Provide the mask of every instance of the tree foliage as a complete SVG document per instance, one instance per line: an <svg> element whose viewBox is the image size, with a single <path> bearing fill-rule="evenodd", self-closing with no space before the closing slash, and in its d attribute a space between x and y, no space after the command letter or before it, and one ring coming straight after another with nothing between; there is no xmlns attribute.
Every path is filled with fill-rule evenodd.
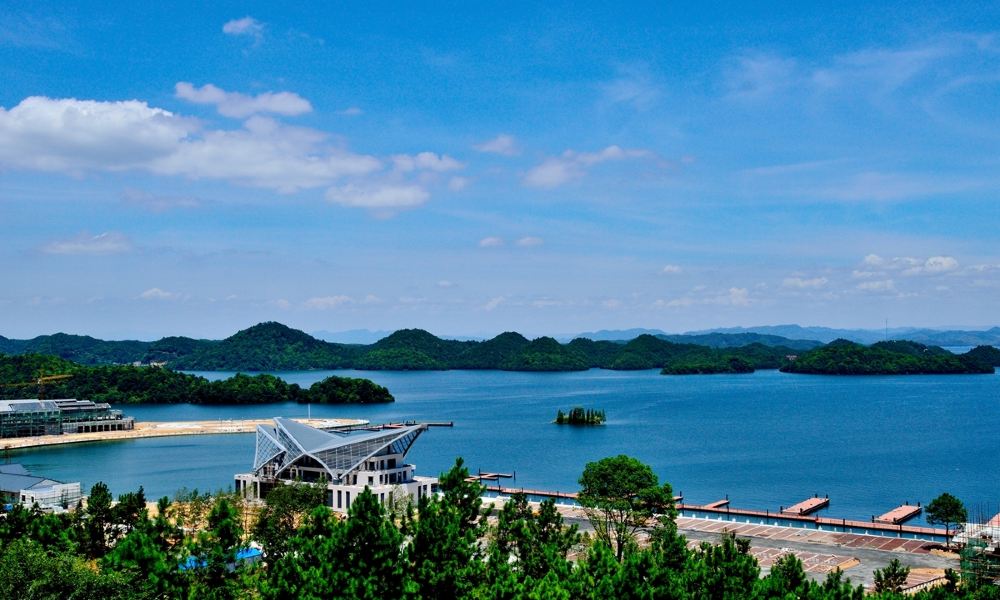
<svg viewBox="0 0 1000 600"><path fill-rule="evenodd" d="M885 568L874 570L874 589L876 593L887 593L900 594L910 572L910 568L903 566L898 559L893 558Z"/></svg>
<svg viewBox="0 0 1000 600"><path fill-rule="evenodd" d="M976 355L955 355L941 348L907 341L897 341L881 342L868 346L841 339L824 346L799 355L797 359L785 365L782 370L788 372L839 375L931 374L993 373L993 366L986 364Z"/></svg>
<svg viewBox="0 0 1000 600"><path fill-rule="evenodd" d="M574 526L567 526L554 502L531 503L523 494L516 494L492 512L483 510L479 487L460 461L441 478L441 494L422 498L420 505L398 524L368 489L356 498L346 519L315 503L319 498L304 485L268 496L268 508L276 511L308 511L287 530L287 548L264 565L237 559L237 551L261 540L256 530L243 530L243 504L232 493L209 497L193 491L178 495L190 509L162 498L153 517L144 510L134 512L141 490L121 495L119 505L108 504L110 493L103 484L95 486L96 498L91 510L57 516L17 506L0 519L0 598L55 599L263 598L267 600L347 598L578 599L622 600L664 598L683 600L862 600L865 593L836 570L820 581L809 580L798 557L786 553L763 578L748 540L724 534L720 540L691 547L678 530L670 509L645 522L649 544L629 544L624 555L616 555L615 545L582 537ZM632 471L626 479L588 464L589 475L606 481L591 480L591 489L617 493L632 501L644 496L642 489L665 490L637 461L615 457L591 464ZM916 600L997 600L997 587L988 581L959 584L953 572L945 585L914 594ZM876 589L872 598L897 598L908 568L895 560L875 573ZM93 524L103 519L106 546L103 558L93 561L89 538Z"/></svg>
<svg viewBox="0 0 1000 600"><path fill-rule="evenodd" d="M950 546L950 533L952 525L959 524L967 521L968 517L967 510L962 502L956 497L946 492L940 495L929 503L926 507L925 512L927 522L932 525L945 525L947 542Z"/></svg>
<svg viewBox="0 0 1000 600"><path fill-rule="evenodd" d="M581 488L577 499L586 511L599 541L614 549L618 562L622 560L626 547L634 541L635 533L641 528L647 526L654 515L661 514L671 515L675 512L672 489L669 484L660 485L657 477L650 467L631 457L624 455L618 455L587 464L579 481Z"/></svg>
<svg viewBox="0 0 1000 600"><path fill-rule="evenodd" d="M168 368L124 366L86 367L52 357L26 356L0 356L0 398L24 397L38 393L34 387L3 385L9 383L30 382L43 374L73 374L70 378L50 384L46 389L47 397L72 397L116 404L152 403L157 404L191 403L196 404L251 404L285 402L328 404L393 402L394 398L387 389L366 379L331 376L315 383L307 390L269 374L237 374L229 378L211 381L203 377L175 371Z"/></svg>

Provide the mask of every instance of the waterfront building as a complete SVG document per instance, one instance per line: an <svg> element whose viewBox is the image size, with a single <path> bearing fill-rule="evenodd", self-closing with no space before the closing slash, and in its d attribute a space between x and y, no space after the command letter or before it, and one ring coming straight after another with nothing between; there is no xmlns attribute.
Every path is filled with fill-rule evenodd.
<svg viewBox="0 0 1000 600"><path fill-rule="evenodd" d="M30 507L36 504L42 509L58 511L74 507L78 504L82 497L81 486L79 482L65 483L43 477L33 475L25 469L22 464L0 464L0 501L4 504L21 504Z"/></svg>
<svg viewBox="0 0 1000 600"><path fill-rule="evenodd" d="M236 475L236 489L250 499L263 499L274 486L301 482L326 482L326 504L337 512L346 513L354 499L367 487L382 504L393 506L400 502L416 502L436 490L437 478L415 476L415 466L405 462L406 455L419 435L427 429L427 423L384 427L373 431L351 432L324 431L284 418L274 418L274 426L258 426L253 472Z"/></svg>
<svg viewBox="0 0 1000 600"><path fill-rule="evenodd" d="M113 410L108 403L95 403L89 400L65 399L42 400L38 399L18 399L16 400L0 400L0 438L23 437L45 435L57 435L65 433L84 433L104 431L130 430L134 428L134 418L125 417L120 410Z"/></svg>

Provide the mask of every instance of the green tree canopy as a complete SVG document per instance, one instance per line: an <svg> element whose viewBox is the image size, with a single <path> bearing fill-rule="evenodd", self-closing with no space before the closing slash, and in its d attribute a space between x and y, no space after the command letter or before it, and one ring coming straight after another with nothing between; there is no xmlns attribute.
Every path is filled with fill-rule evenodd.
<svg viewBox="0 0 1000 600"><path fill-rule="evenodd" d="M951 526L957 524L965 522L968 520L967 510L963 504L957 497L945 492L940 495L929 503L926 507L926 518L928 523L934 525L945 525L946 531L946 544L950 545L950 536Z"/></svg>
<svg viewBox="0 0 1000 600"><path fill-rule="evenodd" d="M626 546L634 540L635 533L641 528L648 525L655 514L666 514L672 517L675 513L672 488L669 484L660 485L657 477L650 467L634 458L624 455L618 455L587 464L579 480L581 488L578 498L593 526L598 540L614 549L618 560L622 560Z"/></svg>

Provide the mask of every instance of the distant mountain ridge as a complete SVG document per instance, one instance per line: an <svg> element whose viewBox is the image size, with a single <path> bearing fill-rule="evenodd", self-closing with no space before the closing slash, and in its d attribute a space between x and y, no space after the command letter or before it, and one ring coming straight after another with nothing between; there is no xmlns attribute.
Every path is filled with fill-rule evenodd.
<svg viewBox="0 0 1000 600"><path fill-rule="evenodd" d="M443 339L421 329L401 329L369 345L330 343L276 322L264 322L240 331L221 341L194 340L182 337L170 337L154 342L108 342L85 336L42 336L29 341L3 340L0 349L12 354L39 352L90 364L125 363L154 360L166 362L172 369L192 371L210 370L267 371L320 369L405 370L481 369L524 371L572 371L598 367L623 370L661 368L677 360L720 366L732 364L731 358L736 355L755 368L778 368L787 354L797 351L788 347L771 347L755 343L740 347L717 349L695 344L679 343L645 334L627 342L597 341L579 338L564 344L548 336L530 340L516 332L507 332L485 341L464 341Z"/></svg>
<svg viewBox="0 0 1000 600"><path fill-rule="evenodd" d="M0 353L20 355L39 354L55 356L87 365L163 362L173 369L192 371L267 371L333 369L390 370L427 370L472 369L527 371L568 371L598 368L625 370L658 368L673 373L745 372L749 370L784 367L794 356L814 351L823 344L816 340L791 339L774 334L742 331L676 335L644 333L630 340L611 341L577 338L564 344L549 336L531 340L515 332L506 332L484 342L443 339L421 329L401 329L371 344L348 344L327 342L277 322L266 322L249 327L219 342L172 336L154 342L108 341L62 333L25 340L12 340L0 337ZM986 345L974 355L988 362L998 362ZM810 332L816 328L798 328Z"/></svg>
<svg viewBox="0 0 1000 600"><path fill-rule="evenodd" d="M927 345L946 346L963 346L1000 345L1000 327L995 327L985 330L938 330L923 328L891 328L887 330L843 329L786 324L786 325L722 328L688 332L684 336L693 336L716 333L729 334L754 333L779 336L794 339L812 339L826 344L840 338L859 343L870 344L886 341L887 332L889 340L905 339Z"/></svg>
<svg viewBox="0 0 1000 600"><path fill-rule="evenodd" d="M574 337L598 341L610 341L624 343L643 335L651 335L661 339L678 343L694 344L718 348L733 348L745 346L754 343L758 343L768 346L781 346L798 350L809 350L824 343L814 339L802 339L785 336L752 332L717 332L670 334L658 329L633 328L622 330L603 330L581 333ZM559 336L560 339L567 341L575 338L568 336Z"/></svg>

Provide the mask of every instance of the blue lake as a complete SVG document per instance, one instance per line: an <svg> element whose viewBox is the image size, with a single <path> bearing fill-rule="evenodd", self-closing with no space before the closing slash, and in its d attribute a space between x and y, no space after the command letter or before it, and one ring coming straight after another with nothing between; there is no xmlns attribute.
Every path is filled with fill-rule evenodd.
<svg viewBox="0 0 1000 600"><path fill-rule="evenodd" d="M409 457L422 474L436 474L450 467L459 455L472 470L516 472L515 486L572 492L586 462L623 452L646 462L690 502L706 503L729 495L735 507L777 509L817 493L831 497L830 515L866 520L905 501L926 503L944 490L957 495L973 510L995 513L1000 496L1000 375L873 377L835 377L794 375L765 370L751 375L661 376L656 371L624 372L593 370L580 373L517 373L484 371L398 372L319 371L275 373L304 387L331 374L367 377L389 388L398 400L394 404L373 406L311 406L311 416L364 418L376 423L402 420L455 421L455 428L431 428L415 445ZM181 487L209 490L231 487L234 473L249 470L254 450L253 434L163 438L77 445L11 452L11 459L25 463L31 470L60 480L106 481L117 494L143 485L149 497L172 495ZM189 405L129 406L124 409L139 420L232 419L306 415L307 406L294 404L213 407ZM578 406L605 409L609 420L605 426L578 428L551 424L557 410ZM200 373L213 379L230 373Z"/></svg>

